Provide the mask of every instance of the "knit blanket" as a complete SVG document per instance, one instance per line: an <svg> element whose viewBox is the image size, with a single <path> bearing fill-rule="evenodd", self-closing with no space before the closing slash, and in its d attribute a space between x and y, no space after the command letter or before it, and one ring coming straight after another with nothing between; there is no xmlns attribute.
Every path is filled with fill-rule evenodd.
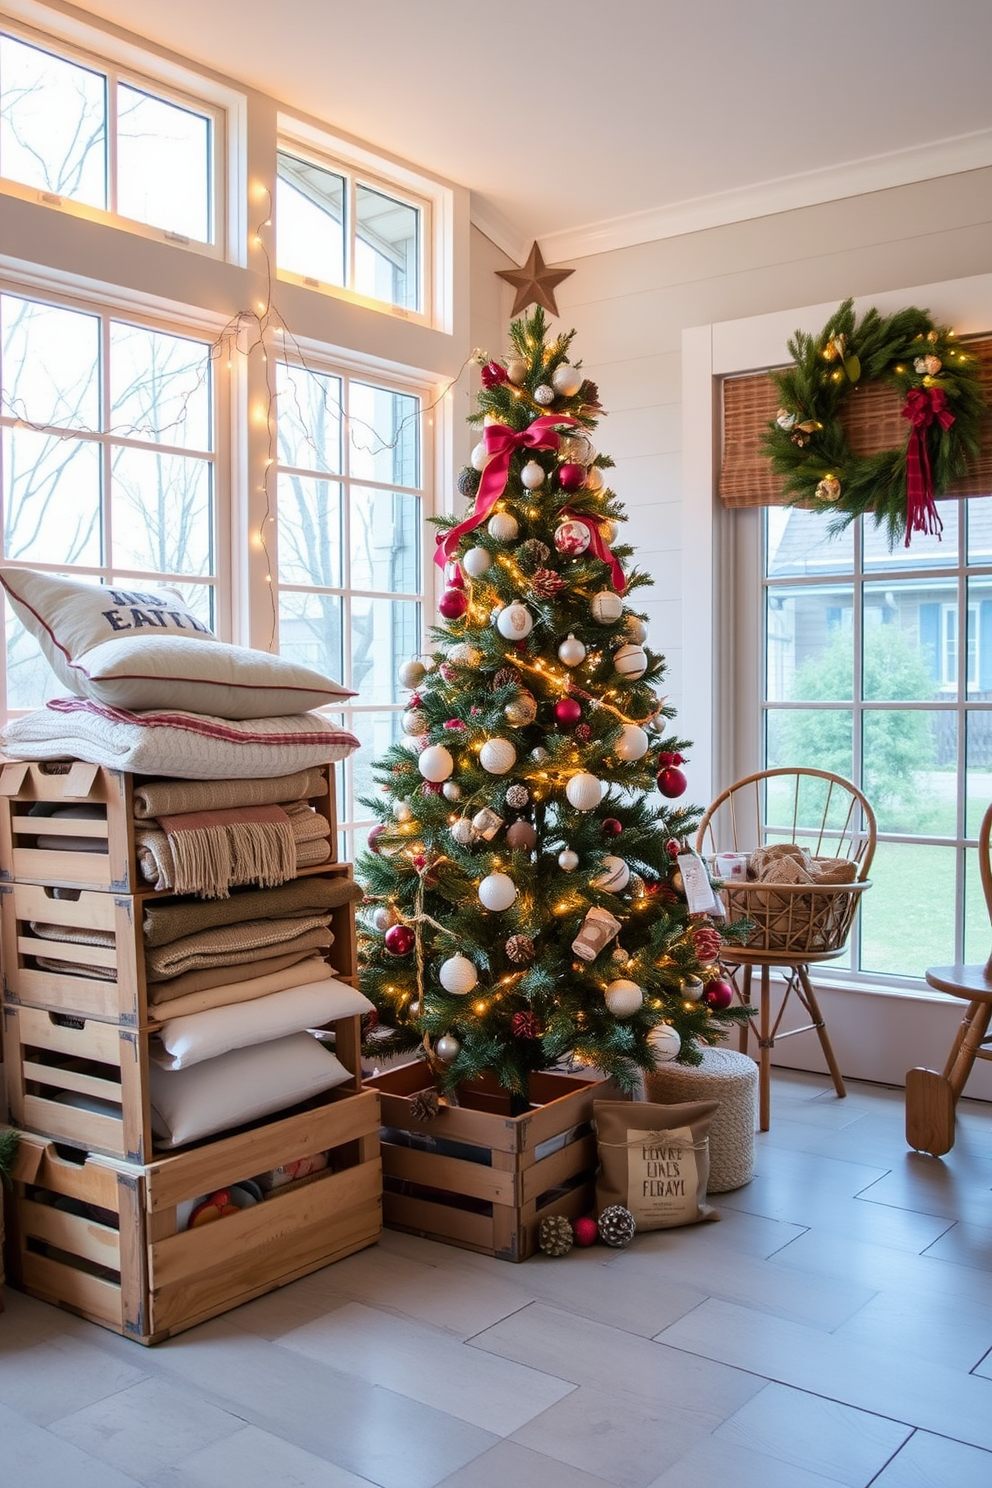
<svg viewBox="0 0 992 1488"><path fill-rule="evenodd" d="M304 918L260 921L256 920L208 929L147 951L146 956L146 978L148 982L163 981L187 971L208 967L244 963L256 952L276 953L301 948L300 939L311 932L318 932L323 938L320 949L330 944L330 933L326 916L309 916Z"/></svg>
<svg viewBox="0 0 992 1488"><path fill-rule="evenodd" d="M231 808L215 814L222 825L203 842L166 830L164 824L181 822L185 817L163 815L158 823L148 819L135 821L136 858L142 878L159 890L198 894L203 898L225 897L231 886L253 883L271 884L287 882L301 868L329 860L331 853L328 821L302 800L285 806L269 805ZM278 845L271 853L266 850L268 838L263 824L253 826L246 818L264 812L280 813ZM197 819L207 814L198 810L185 816Z"/></svg>
<svg viewBox="0 0 992 1488"><path fill-rule="evenodd" d="M135 787L133 793L133 815L140 820L203 810L219 810L240 807L305 802L309 797L325 794L325 782L319 768L266 779L225 779L206 782L202 781L166 779L148 781Z"/></svg>
<svg viewBox="0 0 992 1488"><path fill-rule="evenodd" d="M308 954L291 966L277 971L254 975L256 969L267 964L259 961L252 966L250 975L243 975L224 984L164 1000L152 1006L152 1015L159 1018L175 1018L210 1010L217 1007L252 1001L276 992L330 979L333 974L327 962L316 956ZM172 984L156 984L155 991L157 996L163 987Z"/></svg>
<svg viewBox="0 0 992 1488"><path fill-rule="evenodd" d="M59 698L49 701L44 708L8 721L0 735L0 748L12 758L34 760L79 759L113 769L147 775L206 781L275 777L345 758L360 746L357 737L315 712L239 722L178 710L132 712L77 698Z"/></svg>
<svg viewBox="0 0 992 1488"><path fill-rule="evenodd" d="M193 902L146 902L143 911L142 926L146 947L157 947L214 927L274 919L286 920L328 911L344 904L358 901L362 896L362 889L352 879L315 877L300 879L275 888L238 893L224 900Z"/></svg>
<svg viewBox="0 0 992 1488"><path fill-rule="evenodd" d="M150 1009L154 1015L161 1016L161 1007L181 998L235 985L246 976L267 976L295 966L319 953L321 947L305 945L309 936L303 935L296 950L260 959L253 955L248 960L227 965L199 969L180 974L170 979L149 985L148 990ZM308 932L315 940L328 937L323 931Z"/></svg>

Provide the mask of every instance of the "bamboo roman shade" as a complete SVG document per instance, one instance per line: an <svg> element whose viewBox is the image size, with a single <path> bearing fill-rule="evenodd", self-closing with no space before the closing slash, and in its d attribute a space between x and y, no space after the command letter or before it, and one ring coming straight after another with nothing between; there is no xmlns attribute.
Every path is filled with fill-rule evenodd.
<svg viewBox="0 0 992 1488"><path fill-rule="evenodd" d="M760 444L767 425L775 418L779 404L775 382L768 371L739 377L726 378L723 383L723 457L718 492L727 508L785 505L782 479L774 474ZM896 391L881 382L854 389L846 400L842 419L852 451L860 457L906 443L909 425L900 413L901 401ZM980 430L981 450L966 476L952 486L947 496L992 496L992 335L962 341L979 359L981 381L986 403Z"/></svg>

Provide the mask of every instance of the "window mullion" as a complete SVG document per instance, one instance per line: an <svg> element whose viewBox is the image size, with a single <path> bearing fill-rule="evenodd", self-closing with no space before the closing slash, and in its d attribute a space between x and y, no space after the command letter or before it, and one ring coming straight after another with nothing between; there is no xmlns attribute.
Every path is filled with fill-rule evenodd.
<svg viewBox="0 0 992 1488"><path fill-rule="evenodd" d="M105 578L112 577L113 537L112 505L113 445L109 434L112 416L111 372L110 359L110 316L100 315L101 378L101 479L102 551L101 558Z"/></svg>
<svg viewBox="0 0 992 1488"><path fill-rule="evenodd" d="M119 215L118 166L118 103L119 79L116 69L108 68L106 77L107 160L107 190L109 211L115 215Z"/></svg>

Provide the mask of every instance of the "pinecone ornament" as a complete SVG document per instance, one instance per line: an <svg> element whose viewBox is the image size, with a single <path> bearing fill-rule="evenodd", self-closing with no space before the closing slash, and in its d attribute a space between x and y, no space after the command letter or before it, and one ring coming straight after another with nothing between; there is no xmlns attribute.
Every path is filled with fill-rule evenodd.
<svg viewBox="0 0 992 1488"><path fill-rule="evenodd" d="M505 948L508 958L513 962L519 964L526 964L534 960L535 948L534 941L528 936L521 934L511 936L507 941Z"/></svg>
<svg viewBox="0 0 992 1488"><path fill-rule="evenodd" d="M508 667L504 667L497 670L492 680L492 690L498 690L511 684L518 684L519 680L519 674L513 669Z"/></svg>
<svg viewBox="0 0 992 1488"><path fill-rule="evenodd" d="M606 1244L615 1248L623 1248L633 1239L636 1227L634 1217L630 1210L618 1203L606 1208L599 1217L599 1238Z"/></svg>
<svg viewBox="0 0 992 1488"><path fill-rule="evenodd" d="M440 1100L437 1090L432 1087L418 1092L410 1099L410 1115L414 1120L429 1122L436 1118L440 1107Z"/></svg>
<svg viewBox="0 0 992 1488"><path fill-rule="evenodd" d="M511 1033L514 1037L522 1039L534 1039L540 1037L540 1027L536 1017L531 1010L516 1012L511 1019Z"/></svg>
<svg viewBox="0 0 992 1488"><path fill-rule="evenodd" d="M540 1221L538 1240L539 1248L550 1257L558 1257L566 1255L572 1248L574 1240L572 1225L566 1216L548 1216Z"/></svg>
<svg viewBox="0 0 992 1488"><path fill-rule="evenodd" d="M550 549L546 544L537 539L528 539L518 547L515 554L519 563L526 568L540 569L550 556Z"/></svg>
<svg viewBox="0 0 992 1488"><path fill-rule="evenodd" d="M477 494L481 481L481 473L470 466L466 466L460 472L456 481L457 489L462 496L471 499Z"/></svg>
<svg viewBox="0 0 992 1488"><path fill-rule="evenodd" d="M565 587L565 580L553 569L541 567L535 571L530 580L530 587L533 593L539 598L552 599Z"/></svg>

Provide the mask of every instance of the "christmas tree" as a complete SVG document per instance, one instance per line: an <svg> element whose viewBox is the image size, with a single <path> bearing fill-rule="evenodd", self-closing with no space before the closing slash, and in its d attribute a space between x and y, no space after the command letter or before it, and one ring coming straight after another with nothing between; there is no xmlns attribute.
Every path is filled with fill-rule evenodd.
<svg viewBox="0 0 992 1488"><path fill-rule="evenodd" d="M511 326L512 351L504 361L486 361L472 422L485 427L458 489L475 504L466 520L438 519L438 557L447 578L429 655L403 663L399 681L410 690L404 733L375 766L382 796L367 803L378 818L359 868L366 891L360 938L363 984L379 1015L367 1049L378 1056L420 1049L443 1093L488 1071L522 1104L532 1072L571 1061L597 1066L628 1089L660 1058L699 1062L699 1044L715 1043L743 1015L718 967L721 933L705 911L714 901L707 876L687 851L701 812L674 802L686 790L682 741L671 729L674 712L659 694L665 659L646 647L647 627L630 600L653 581L630 564L634 550L615 541L625 511L607 482L613 462L589 438L602 412L597 388L567 356L575 332L550 338L541 308Z"/></svg>

